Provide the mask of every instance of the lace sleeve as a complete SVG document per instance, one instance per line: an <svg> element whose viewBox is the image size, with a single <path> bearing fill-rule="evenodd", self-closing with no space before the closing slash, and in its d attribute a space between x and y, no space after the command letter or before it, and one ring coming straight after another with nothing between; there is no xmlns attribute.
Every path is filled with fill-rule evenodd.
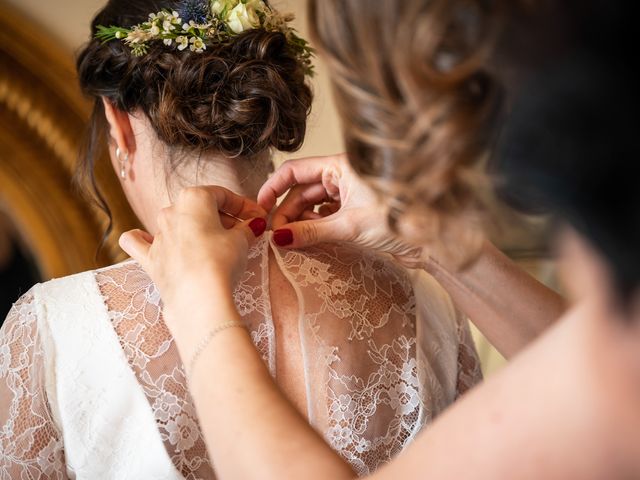
<svg viewBox="0 0 640 480"><path fill-rule="evenodd" d="M483 377L479 358L471 332L467 318L458 313L458 324L457 328L458 334L458 372L456 392L458 398L482 381Z"/></svg>
<svg viewBox="0 0 640 480"><path fill-rule="evenodd" d="M0 479L67 479L62 438L51 416L45 388L44 357L40 338L37 328L37 316L33 294L29 292L13 306L0 332Z"/></svg>

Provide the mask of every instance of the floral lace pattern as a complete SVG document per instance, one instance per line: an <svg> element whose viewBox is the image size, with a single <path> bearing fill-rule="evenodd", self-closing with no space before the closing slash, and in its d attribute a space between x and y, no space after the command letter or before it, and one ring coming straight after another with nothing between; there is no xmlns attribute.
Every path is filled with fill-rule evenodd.
<svg viewBox="0 0 640 480"><path fill-rule="evenodd" d="M287 253L282 263L296 285L301 289L305 304L304 318L311 341L304 347L310 352L317 351L317 371L324 372L324 379L316 384L324 386L322 391L315 392L317 398L326 398L326 404L320 404L317 416L325 421L325 437L331 446L342 454L361 475L369 474L402 450L410 436L421 427L420 415L421 403L417 372L415 323L416 307L412 285L406 272L379 255L357 252L344 246L324 245L319 250ZM343 339L330 341L337 332L342 333Z"/></svg>
<svg viewBox="0 0 640 480"><path fill-rule="evenodd" d="M106 304L109 317L117 334L124 352L152 408L159 432L173 463L185 478L190 480L214 478L212 467L208 458L204 441L198 422L195 408L187 387L186 373L171 335L162 318L161 300L156 287L136 263L128 263L96 272L95 277Z"/></svg>
<svg viewBox="0 0 640 480"><path fill-rule="evenodd" d="M263 239L249 251L247 270L241 279L234 292L235 303L242 318L249 330L253 342L273 377L276 375L275 329L273 324L269 288L269 265L268 244Z"/></svg>
<svg viewBox="0 0 640 480"><path fill-rule="evenodd" d="M0 410L0 480L19 479L67 479L62 438L52 419L47 399L45 386L43 348L39 338L34 296L30 293L21 298L12 308L3 327L0 342Z"/></svg>
<svg viewBox="0 0 640 480"><path fill-rule="evenodd" d="M215 478L198 421L194 404L188 389L185 369L169 331L162 318L162 304L155 285L138 264L130 262L96 272L96 280L106 305L109 316L129 363L145 393L153 412L160 434L173 463L186 479L206 479ZM234 293L237 308L250 330L252 338L264 361L275 371L274 332L273 325L267 319L271 318L268 288L264 281L269 258L263 254L266 244L261 243L249 252L248 268Z"/></svg>
<svg viewBox="0 0 640 480"><path fill-rule="evenodd" d="M272 318L269 278L269 257L272 253L299 298L299 325L307 388L309 420L360 475L370 474L402 450L426 422L480 379L478 360L465 321L440 318L442 311L420 312L415 300L414 285L407 272L384 257L336 245L327 245L302 252L277 250L264 240L250 251L248 268L234 294L236 304L265 363L276 377L276 334ZM215 477L187 385L184 367L174 342L162 318L162 304L157 289L137 263L129 262L93 272L108 317L129 365L145 395L167 454L180 474L186 479L210 479ZM43 360L47 355L38 342L37 323L33 297L28 296L15 306L0 337L0 407L8 405L8 418L2 419L0 478L66 478L62 438L50 414L46 394ZM440 332L427 332L428 341L421 340L415 328L426 316L433 316L432 326L445 325ZM431 370L445 371L457 392L448 392L437 375L431 375ZM424 358L443 365L424 365ZM425 292L420 295L442 295L441 291Z"/></svg>

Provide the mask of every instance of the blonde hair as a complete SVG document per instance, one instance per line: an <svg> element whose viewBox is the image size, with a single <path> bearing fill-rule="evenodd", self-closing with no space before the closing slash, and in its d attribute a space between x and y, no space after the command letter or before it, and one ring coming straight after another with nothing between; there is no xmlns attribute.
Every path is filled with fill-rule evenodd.
<svg viewBox="0 0 640 480"><path fill-rule="evenodd" d="M484 228L484 203L478 187L484 177L477 168L492 141L494 123L501 104L501 86L486 68L502 19L502 2L464 0L379 0L373 9L369 0L310 0L311 32L330 69L350 161L358 172L373 179L381 190L395 200L389 214L391 226L417 242L438 245L453 253L472 252L481 244Z"/></svg>

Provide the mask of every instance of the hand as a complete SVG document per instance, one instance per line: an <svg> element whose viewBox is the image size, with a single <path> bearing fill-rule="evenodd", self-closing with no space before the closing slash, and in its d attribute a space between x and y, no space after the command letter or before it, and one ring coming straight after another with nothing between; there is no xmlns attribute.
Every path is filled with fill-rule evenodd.
<svg viewBox="0 0 640 480"><path fill-rule="evenodd" d="M233 308L232 292L237 281L246 268L249 246L266 230L266 213L258 204L220 187L197 187L185 189L179 196L175 204L162 210L158 219L158 231L154 237L140 230L129 231L121 236L120 244L124 251L137 261L150 276L161 293L165 308L165 320L177 340L185 336L189 337L188 331L200 335L213 325L188 325L184 323L196 317L201 319L203 315L192 315L205 299L221 308L226 307ZM219 212L225 212L246 221L233 225L228 218L221 217ZM224 323L227 319L222 313L219 318L211 318L212 322Z"/></svg>
<svg viewBox="0 0 640 480"><path fill-rule="evenodd" d="M333 156L307 158L285 162L263 186L258 196L258 203L267 211L271 211L276 204L277 198L289 191L288 195L273 213L274 240L280 247L299 248L325 242L345 242L391 254L409 268L423 267L423 248L403 241L388 228L387 209L381 202L379 196L368 183L358 176L349 164L345 154ZM319 205L320 209L316 214L314 208Z"/></svg>

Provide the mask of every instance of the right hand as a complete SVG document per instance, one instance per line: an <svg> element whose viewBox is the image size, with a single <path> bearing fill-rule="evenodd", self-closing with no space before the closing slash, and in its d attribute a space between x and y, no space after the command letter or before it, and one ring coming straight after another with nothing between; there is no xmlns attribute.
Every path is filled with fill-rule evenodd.
<svg viewBox="0 0 640 480"><path fill-rule="evenodd" d="M381 201L380 197L366 181L359 177L350 165L346 154L332 156L304 158L285 162L262 187L258 196L258 203L269 213L276 205L277 199L288 191L288 195L272 214L272 222L275 241L279 246L289 248L301 248L324 242L346 242L357 246L390 254L406 266L413 268L423 268L426 258L423 254L423 248L403 241L389 229L387 215L388 209ZM319 213L314 213L314 207L321 205Z"/></svg>
<svg viewBox="0 0 640 480"><path fill-rule="evenodd" d="M164 319L185 359L190 357L205 332L229 320L236 313L232 294L235 286L246 269L249 248L266 229L266 213L254 202L216 185L185 188L178 196L174 204L162 210L158 217L158 228L153 237L144 231L134 230L123 234L120 239L120 245L131 257L138 261L160 291L164 305ZM244 221L233 224L220 212L225 212ZM216 313L208 316L200 315L213 304ZM201 299L207 299L204 305Z"/></svg>

